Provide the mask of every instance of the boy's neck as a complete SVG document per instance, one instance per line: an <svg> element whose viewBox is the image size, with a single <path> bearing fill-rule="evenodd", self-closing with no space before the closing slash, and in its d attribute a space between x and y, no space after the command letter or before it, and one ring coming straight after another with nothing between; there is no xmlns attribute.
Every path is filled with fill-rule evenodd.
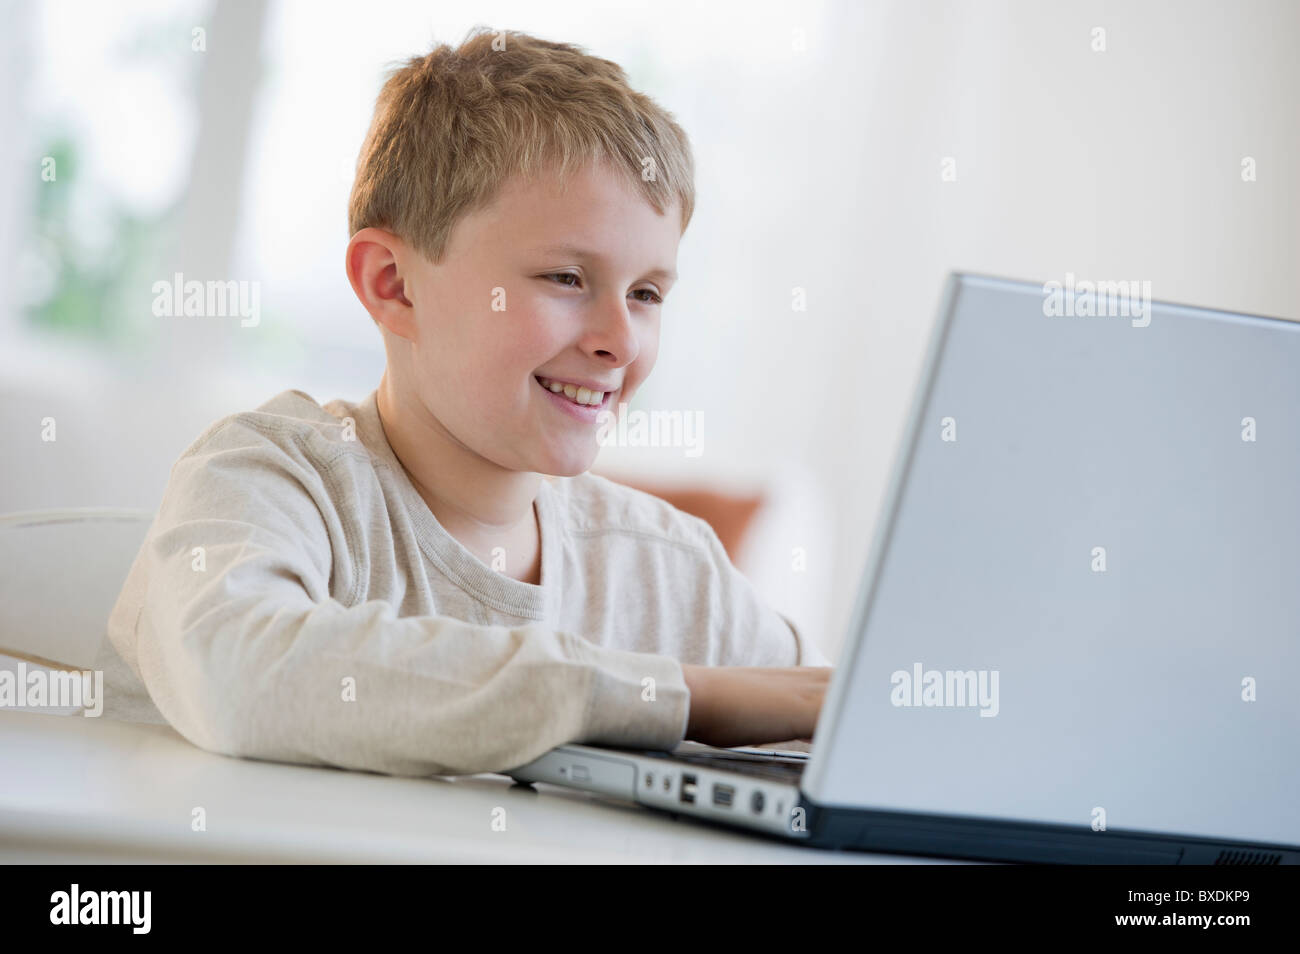
<svg viewBox="0 0 1300 954"><path fill-rule="evenodd" d="M537 473L508 471L481 458L452 439L437 421L424 416L423 409L400 403L385 374L376 396L381 425L389 444L416 489L442 527L483 562L498 569L492 558L495 547L504 548L505 560L504 575L530 583L540 583L540 529L534 505L542 477Z"/></svg>

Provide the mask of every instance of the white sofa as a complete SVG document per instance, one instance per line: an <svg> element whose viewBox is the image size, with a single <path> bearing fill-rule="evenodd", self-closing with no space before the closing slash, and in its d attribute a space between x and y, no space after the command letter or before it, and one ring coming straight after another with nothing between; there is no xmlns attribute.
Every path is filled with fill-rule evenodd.
<svg viewBox="0 0 1300 954"><path fill-rule="evenodd" d="M0 669L17 673L19 664L31 669L90 669L106 636L106 621L154 516L147 510L111 508L68 508L19 512L0 516ZM78 710L43 707L39 711L55 714L72 714ZM31 706L13 706L20 709L32 710Z"/></svg>

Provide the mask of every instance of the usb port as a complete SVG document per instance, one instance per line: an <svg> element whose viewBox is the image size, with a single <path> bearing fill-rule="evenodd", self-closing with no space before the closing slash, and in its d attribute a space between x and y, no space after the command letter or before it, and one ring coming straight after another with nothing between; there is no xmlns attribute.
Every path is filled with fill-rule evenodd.
<svg viewBox="0 0 1300 954"><path fill-rule="evenodd" d="M693 774L687 773L683 773L681 778L680 793L680 802L688 804L694 804L697 787L697 777Z"/></svg>
<svg viewBox="0 0 1300 954"><path fill-rule="evenodd" d="M726 807L732 807L735 791L733 786L721 784L715 784L713 788L713 804Z"/></svg>

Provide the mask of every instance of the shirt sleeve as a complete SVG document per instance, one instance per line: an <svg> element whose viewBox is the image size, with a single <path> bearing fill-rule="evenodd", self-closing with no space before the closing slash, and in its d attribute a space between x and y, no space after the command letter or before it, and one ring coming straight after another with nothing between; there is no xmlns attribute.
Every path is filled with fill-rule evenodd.
<svg viewBox="0 0 1300 954"><path fill-rule="evenodd" d="M788 619L763 601L749 580L734 566L715 532L707 522L698 520L707 542L714 593L715 637L721 649L719 665L778 667L803 666L831 666L829 661L814 642Z"/></svg>
<svg viewBox="0 0 1300 954"><path fill-rule="evenodd" d="M827 667L833 665L824 654L817 643L813 641L796 626L794 622L783 614L779 614L784 622L789 626L800 648L800 658L796 665L804 666Z"/></svg>
<svg viewBox="0 0 1300 954"><path fill-rule="evenodd" d="M384 600L344 605L328 589L339 560L350 559L348 539L364 532L333 507L327 480L305 457L245 428L232 426L184 454L174 467L157 518L132 571L144 575L143 597L120 650L146 686L159 711L179 733L202 748L231 755L406 775L454 775L515 768L568 741L670 749L685 736L690 701L679 661L666 656L610 649L541 625L514 627L474 624L443 616L399 616ZM652 700L642 692L645 678L655 680Z"/></svg>

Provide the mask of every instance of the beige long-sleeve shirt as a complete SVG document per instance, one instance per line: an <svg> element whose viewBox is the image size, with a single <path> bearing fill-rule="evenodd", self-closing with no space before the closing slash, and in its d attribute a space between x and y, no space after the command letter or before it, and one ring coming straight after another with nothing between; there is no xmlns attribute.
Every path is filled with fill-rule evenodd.
<svg viewBox="0 0 1300 954"><path fill-rule="evenodd" d="M443 529L413 486L385 438L374 392L360 402L319 403L300 391L285 391L256 409L214 422L175 462L158 512L112 612L97 667L105 672L105 716L168 723L202 749L249 757L411 775L498 772L524 764L569 741L668 748L684 739L690 703L680 664L775 666L830 665L814 644L765 603L732 564L709 525L648 494L591 475L542 481L536 503L542 547L541 585L523 583L492 570Z"/></svg>

